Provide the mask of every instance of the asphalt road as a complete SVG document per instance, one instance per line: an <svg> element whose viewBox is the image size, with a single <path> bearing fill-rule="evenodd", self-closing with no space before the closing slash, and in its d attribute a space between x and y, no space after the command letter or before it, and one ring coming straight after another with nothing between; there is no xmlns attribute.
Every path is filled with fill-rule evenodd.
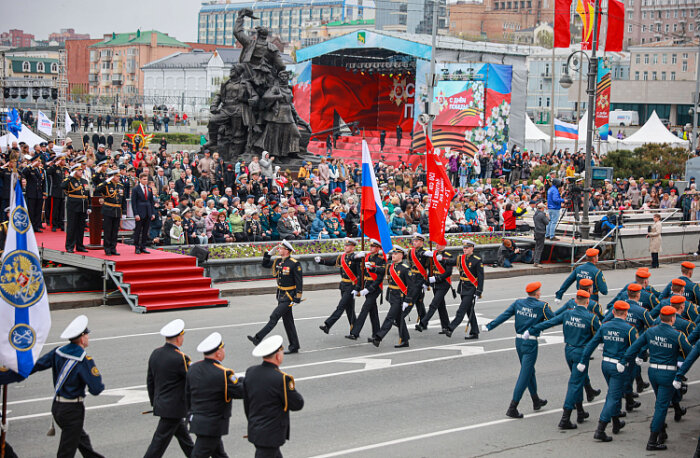
<svg viewBox="0 0 700 458"><path fill-rule="evenodd" d="M514 348L514 329L509 322L473 341L465 341L460 331L450 339L438 334L439 326L436 320L425 333L417 333L411 324L411 348L394 350L398 336L394 328L378 349L365 341L371 327L368 322L360 340L353 342L344 338L349 326L343 317L327 336L317 328L335 307L339 294L333 290L305 293L306 300L294 310L302 347L301 354L287 356L282 369L293 375L306 402L304 410L292 414L291 440L281 449L286 457L348 456L377 457L489 456L641 456L645 451L654 396L650 390L639 396L643 407L627 416L628 426L608 444L594 442L592 438L604 395L587 407L592 417L575 431L557 430L568 377L560 328L553 328L540 343L537 373L540 396L550 401L542 411L534 413L527 392L520 407L526 418L517 421L504 416L520 368ZM224 364L239 373L255 363L246 335L255 333L265 323L275 304L272 296L233 298L229 308L138 315L123 307L105 307L53 312L53 327L45 351L61 343L57 336L79 312L90 317L91 341L88 353L95 359L107 388L99 397L87 397L86 428L96 449L108 457L142 457L158 420L142 412L150 409L145 387L147 361L152 349L163 343L158 331L163 324L177 317L185 319L187 330L183 349L196 361L202 357L194 349L213 330L223 333L228 354ZM59 437L46 437L49 428L52 384L48 370L9 387L9 441L21 457L55 457ZM533 280L543 281L543 300L551 301L565 274L486 281L484 299L476 306L481 324L495 317L515 299L524 296L524 285ZM684 402L690 410L679 424L669 415L669 450L658 455L690 458L696 446L700 421L700 371L695 367L688 376L692 384ZM255 448L244 439L246 424L241 401L236 400L225 446L230 456L252 456ZM634 269L605 272L612 294L633 278ZM653 270L652 284L662 286L677 276L677 266ZM600 353L596 351L591 372L593 385L606 391L600 368ZM166 456L183 456L174 440ZM448 310L453 316L457 304L450 297ZM386 301L380 311L380 320L386 314ZM275 331L285 336L281 321Z"/></svg>

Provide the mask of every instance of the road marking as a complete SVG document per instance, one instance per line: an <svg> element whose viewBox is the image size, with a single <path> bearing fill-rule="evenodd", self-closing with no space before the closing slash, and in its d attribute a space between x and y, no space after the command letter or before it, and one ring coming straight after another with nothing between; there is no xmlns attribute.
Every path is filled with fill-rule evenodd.
<svg viewBox="0 0 700 458"><path fill-rule="evenodd" d="M329 458L341 456L373 450L384 447L410 442L461 432L514 422L520 422L524 419L519 419L507 418L442 430L435 431L428 433L401 438L377 443L314 456L310 458ZM524 418L532 418L556 413L559 414L562 412L561 408L557 408L525 415ZM603 404L605 399L583 404L589 406ZM653 390L647 390L640 394L645 395L652 394ZM700 381L688 382L688 386L700 383Z"/></svg>

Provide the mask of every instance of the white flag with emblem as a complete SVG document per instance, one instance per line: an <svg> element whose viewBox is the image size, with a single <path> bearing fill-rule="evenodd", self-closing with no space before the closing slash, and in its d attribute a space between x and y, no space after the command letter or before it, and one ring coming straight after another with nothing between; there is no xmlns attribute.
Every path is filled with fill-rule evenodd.
<svg viewBox="0 0 700 458"><path fill-rule="evenodd" d="M26 377L30 374L41 352L51 327L50 308L35 236L22 191L21 180L14 179L11 195L11 202L6 241L0 264L0 365Z"/></svg>

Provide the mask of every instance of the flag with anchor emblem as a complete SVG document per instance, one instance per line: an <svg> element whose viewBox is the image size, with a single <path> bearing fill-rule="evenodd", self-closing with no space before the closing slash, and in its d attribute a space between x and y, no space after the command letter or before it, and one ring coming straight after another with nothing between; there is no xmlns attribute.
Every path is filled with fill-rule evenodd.
<svg viewBox="0 0 700 458"><path fill-rule="evenodd" d="M51 327L51 321L48 298L35 237L21 186L21 181L14 178L9 215L6 229L6 240L0 268L0 371L12 371L26 378L31 372L40 354Z"/></svg>

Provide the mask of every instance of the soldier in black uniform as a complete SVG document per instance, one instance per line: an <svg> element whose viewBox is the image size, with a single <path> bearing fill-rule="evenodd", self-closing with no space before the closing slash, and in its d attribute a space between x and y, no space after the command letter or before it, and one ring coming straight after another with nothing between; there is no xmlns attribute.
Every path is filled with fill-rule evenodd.
<svg viewBox="0 0 700 458"><path fill-rule="evenodd" d="M7 207L4 211L5 220L0 224L0 257L4 252L5 243L7 238L9 219L9 213L12 207Z"/></svg>
<svg viewBox="0 0 700 458"><path fill-rule="evenodd" d="M392 263L387 265L385 277L387 281L387 299L390 304L390 308L386 316L381 328L373 337L373 344L378 347L384 336L388 333L392 326L396 324L399 330L399 341L395 348L401 348L408 347L410 338L403 313L410 306L407 283L415 277L411 277L409 267L403 261L406 251L405 249L399 246L395 246L391 253L392 255Z"/></svg>
<svg viewBox="0 0 700 458"><path fill-rule="evenodd" d="M23 169L22 174L26 181L26 186L24 194L27 204L29 216L35 233L42 233L42 220L43 202L45 195L45 178L41 160L37 158L27 167Z"/></svg>
<svg viewBox="0 0 700 458"><path fill-rule="evenodd" d="M318 327L325 333L328 334L330 329L345 311L349 322L351 332L356 320L354 297L355 299L355 289L361 276L361 266L363 257L363 253L355 253L354 251L357 244L356 240L349 238L345 238L344 243L344 253L337 256L332 259L325 259L318 256L314 258L316 263L340 268L341 280L339 287L341 294L341 298L335 311L325 320L324 324Z"/></svg>
<svg viewBox="0 0 700 458"><path fill-rule="evenodd" d="M66 176L67 168L65 165L65 159L60 152L47 169L47 175L49 183L48 190L50 199L50 208L49 215L47 219L47 225L51 223L51 228L52 232L63 229L65 197L63 190L61 186Z"/></svg>
<svg viewBox="0 0 700 458"><path fill-rule="evenodd" d="M126 210L126 200L124 197L124 190L122 185L118 178L118 170L112 170L107 173L108 178L96 185L95 193L103 197L102 210L104 238L103 244L106 255L120 255L116 250L117 244L118 232L122 215Z"/></svg>
<svg viewBox="0 0 700 458"><path fill-rule="evenodd" d="M244 392L244 407L246 416L248 420L248 440L256 446L255 458L276 458L282 456L280 448L290 436L290 424L289 411L300 411L304 405L304 398L296 391L294 377L279 370L284 358L282 336L274 335L261 342L253 351L253 356L263 358L262 364L250 367L246 371L246 375L243 382Z"/></svg>
<svg viewBox="0 0 700 458"><path fill-rule="evenodd" d="M97 396L106 388L102 382L101 375L92 358L86 355L86 349L89 343L88 317L82 314L70 323L61 335L61 339L65 339L71 341L67 345L53 349L37 361L32 372L37 372L51 368L55 393L51 410L55 422L62 429L57 458L73 458L79 449L83 457L102 458L102 455L93 450L88 434L83 430L85 414L84 400L86 387L92 395Z"/></svg>
<svg viewBox="0 0 700 458"><path fill-rule="evenodd" d="M194 445L185 425L185 418L187 414L185 399L185 390L186 378L190 363L190 357L180 350L184 340L184 320L176 319L167 324L161 329L160 334L165 337L165 344L153 351L149 359L147 378L147 388L154 416L161 417L151 443L143 458L159 458L163 456L173 436L176 437L182 450L187 458L191 455Z"/></svg>
<svg viewBox="0 0 700 458"><path fill-rule="evenodd" d="M446 331L446 335L450 338L454 331L462 322L465 316L468 316L470 332L464 339L478 339L479 329L475 312L476 297L481 298L484 284L484 272L481 258L473 254L474 250L475 244L472 240L464 240L463 245L463 255L452 258L445 261L446 264L458 267L460 274L460 282L458 288L461 298L460 306L453 320Z"/></svg>
<svg viewBox="0 0 700 458"><path fill-rule="evenodd" d="M446 307L445 297L447 293L451 288L452 267L448 262L452 257L449 252L444 251L445 245L437 245L436 251L424 251L423 256L432 260L432 268L430 272L429 281L433 288L434 296L427 312L415 326L415 329L420 332L427 328L429 321L437 310L438 312L443 335L448 332L450 323L449 316Z"/></svg>
<svg viewBox="0 0 700 458"><path fill-rule="evenodd" d="M186 377L185 395L190 432L198 435L190 458L227 457L221 437L228 434L229 422L231 415L232 399L243 399L243 379L236 376L233 370L224 367L221 363L225 357L224 344L221 335L215 331L199 344L196 351L204 353L204 359L191 365Z"/></svg>
<svg viewBox="0 0 700 458"><path fill-rule="evenodd" d="M382 284L386 270L386 261L381 249L381 243L374 239L370 239L370 252L364 255L364 275L363 282L359 282L356 286L355 293L356 296L365 297L365 301L357 317L349 335L344 337L353 340L357 340L367 317L369 315L372 328L372 337L379 331L380 327L377 305L377 299L382 297ZM371 343L373 339L370 337L367 341Z"/></svg>
<svg viewBox="0 0 700 458"><path fill-rule="evenodd" d="M95 189L99 184L104 182L107 177L107 170L108 160L103 160L97 164L97 165L94 169L92 176L92 184Z"/></svg>
<svg viewBox="0 0 700 458"><path fill-rule="evenodd" d="M0 168L0 176L3 184L1 188L0 201L0 208L5 208L10 206L10 201L12 177L12 172L16 169L17 165L17 159L12 159ZM6 221L8 220L7 216L3 212L2 217L2 221Z"/></svg>
<svg viewBox="0 0 700 458"><path fill-rule="evenodd" d="M271 314L269 322L254 336L247 337L256 346L269 334L276 325L281 317L290 343L286 354L298 353L300 347L292 311L293 304L300 304L303 288L303 277L301 264L289 255L294 251L293 246L284 239L279 245L264 254L262 262L263 267L271 267L273 276L277 279L277 297L278 305ZM277 251L280 256L272 262L272 257Z"/></svg>
<svg viewBox="0 0 700 458"><path fill-rule="evenodd" d="M417 322L420 322L426 313L424 302L425 291L428 289L429 281L429 258L423 257L425 236L422 234L414 233L412 242L413 248L411 248L408 254L407 264L410 266L409 295L411 304L403 313L404 318L408 317L413 306L415 304L418 316Z"/></svg>
<svg viewBox="0 0 700 458"><path fill-rule="evenodd" d="M89 203L88 194L89 196L88 183L82 176L83 172L81 164L76 164L71 167L71 175L62 182L62 189L67 194L66 209L66 252L73 253L74 249L79 252L88 252L83 243L85 224Z"/></svg>

